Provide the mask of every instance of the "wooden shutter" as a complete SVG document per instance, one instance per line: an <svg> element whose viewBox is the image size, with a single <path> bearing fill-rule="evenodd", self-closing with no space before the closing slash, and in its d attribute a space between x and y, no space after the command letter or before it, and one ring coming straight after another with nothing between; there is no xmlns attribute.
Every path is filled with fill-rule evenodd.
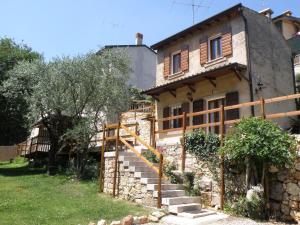
<svg viewBox="0 0 300 225"><path fill-rule="evenodd" d="M163 118L169 117L170 115L170 107L167 107L163 108ZM163 130L169 129L170 127L170 121L168 120L164 121L163 122Z"/></svg>
<svg viewBox="0 0 300 225"><path fill-rule="evenodd" d="M189 70L189 47L190 46L186 45L182 47L181 52L181 69L184 73L185 72Z"/></svg>
<svg viewBox="0 0 300 225"><path fill-rule="evenodd" d="M171 59L170 54L166 54L164 57L164 69L163 74L165 79L166 78L170 75L171 63Z"/></svg>
<svg viewBox="0 0 300 225"><path fill-rule="evenodd" d="M239 104L239 93L237 92L231 92L226 94L225 101L226 106L229 106ZM239 119L240 115L239 114L239 109L230 109L232 110L228 110L224 111L226 112L225 118L226 120L230 120Z"/></svg>
<svg viewBox="0 0 300 225"><path fill-rule="evenodd" d="M232 33L228 31L226 32L224 32L222 36L222 54L224 57L228 57L232 55Z"/></svg>
<svg viewBox="0 0 300 225"><path fill-rule="evenodd" d="M193 112L198 112L203 111L205 107L204 106L204 100L202 99L200 99L193 102ZM194 116L193 119L193 125L197 125L204 124L204 115L197 115L199 116Z"/></svg>
<svg viewBox="0 0 300 225"><path fill-rule="evenodd" d="M183 114L185 111L185 113L189 113L189 102L185 102L181 104L183 105L181 106ZM189 119L187 116L186 121L186 126L189 126Z"/></svg>
<svg viewBox="0 0 300 225"><path fill-rule="evenodd" d="M204 39L200 41L200 64L202 65L206 63L207 63L208 59L208 40L209 39L205 38Z"/></svg>

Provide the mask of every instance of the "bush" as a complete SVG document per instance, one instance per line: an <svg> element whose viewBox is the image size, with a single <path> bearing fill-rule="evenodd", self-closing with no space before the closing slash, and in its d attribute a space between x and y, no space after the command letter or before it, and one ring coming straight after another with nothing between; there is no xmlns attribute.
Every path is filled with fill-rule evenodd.
<svg viewBox="0 0 300 225"><path fill-rule="evenodd" d="M195 184L195 173L193 172L187 172L185 173L184 174L184 180L183 182L185 190L186 193L191 196L199 196L200 194L200 190Z"/></svg>
<svg viewBox="0 0 300 225"><path fill-rule="evenodd" d="M295 157L296 143L295 138L282 130L275 124L269 121L254 117L242 120L234 126L226 136L224 145L221 149L221 153L224 153L229 159L244 163L247 159L251 161L255 164L260 163L267 163L268 165L283 166L288 163L292 163Z"/></svg>
<svg viewBox="0 0 300 225"><path fill-rule="evenodd" d="M244 197L240 197L237 202L230 204L231 203L226 203L224 207L225 212L226 212L239 216L248 217L252 219L258 220L262 220L265 219L264 212L264 202L260 199L256 198L252 198L252 200L248 200L248 199Z"/></svg>
<svg viewBox="0 0 300 225"><path fill-rule="evenodd" d="M202 129L198 129L190 133L186 134L184 143L186 150L190 153L194 155L199 159L203 161L212 161L217 159L219 157L216 157L218 152L218 149L220 145L220 141L218 135L211 133L205 134L205 133Z"/></svg>
<svg viewBox="0 0 300 225"><path fill-rule="evenodd" d="M150 162L153 163L159 163L159 161L157 157L154 153L150 151L145 151L147 152L143 152L142 155L143 156Z"/></svg>
<svg viewBox="0 0 300 225"><path fill-rule="evenodd" d="M180 178L172 171L176 170L176 166L172 163L165 162L164 165L164 173L169 179L172 184L176 184L181 183L181 182Z"/></svg>

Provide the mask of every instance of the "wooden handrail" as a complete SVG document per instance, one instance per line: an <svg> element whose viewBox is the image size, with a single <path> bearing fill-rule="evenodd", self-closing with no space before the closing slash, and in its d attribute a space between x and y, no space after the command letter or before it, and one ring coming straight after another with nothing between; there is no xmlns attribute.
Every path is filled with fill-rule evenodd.
<svg viewBox="0 0 300 225"><path fill-rule="evenodd" d="M141 159L152 169L158 174L159 173L159 169L153 165L154 164L150 162L141 154L131 145L127 142L124 138L120 137L120 141L128 147L132 151Z"/></svg>
<svg viewBox="0 0 300 225"><path fill-rule="evenodd" d="M157 150L152 147L148 144L146 142L133 132L127 128L127 127L122 124L121 123L121 128L123 129L130 134L135 138L143 145L156 155L158 157L160 157L161 153Z"/></svg>
<svg viewBox="0 0 300 225"><path fill-rule="evenodd" d="M265 99L265 103L267 104L276 102L289 100L293 99L300 98L300 94L295 94L291 95L278 97L273 98Z"/></svg>

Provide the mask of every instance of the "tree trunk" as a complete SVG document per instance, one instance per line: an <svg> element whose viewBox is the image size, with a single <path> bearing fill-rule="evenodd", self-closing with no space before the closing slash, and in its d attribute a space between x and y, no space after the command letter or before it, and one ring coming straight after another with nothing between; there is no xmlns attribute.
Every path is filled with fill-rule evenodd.
<svg viewBox="0 0 300 225"><path fill-rule="evenodd" d="M250 165L249 160L247 157L245 161L246 165L246 193L248 191L250 187L249 183L250 177Z"/></svg>
<svg viewBox="0 0 300 225"><path fill-rule="evenodd" d="M50 138L50 149L48 153L48 166L47 171L48 175L55 175L57 171L56 156L56 154L58 150L58 139L54 138Z"/></svg>

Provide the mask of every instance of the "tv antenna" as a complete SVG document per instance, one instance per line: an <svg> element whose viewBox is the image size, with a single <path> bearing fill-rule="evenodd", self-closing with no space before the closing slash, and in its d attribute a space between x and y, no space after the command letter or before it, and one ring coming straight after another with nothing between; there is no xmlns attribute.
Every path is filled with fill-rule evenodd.
<svg viewBox="0 0 300 225"><path fill-rule="evenodd" d="M199 3L198 4L194 1L196 0L191 0L191 3L184 2L175 0L173 0L173 4L184 5L184 6L188 6L192 8L193 24L195 23L195 10L199 8L209 8L209 6L206 6Z"/></svg>

